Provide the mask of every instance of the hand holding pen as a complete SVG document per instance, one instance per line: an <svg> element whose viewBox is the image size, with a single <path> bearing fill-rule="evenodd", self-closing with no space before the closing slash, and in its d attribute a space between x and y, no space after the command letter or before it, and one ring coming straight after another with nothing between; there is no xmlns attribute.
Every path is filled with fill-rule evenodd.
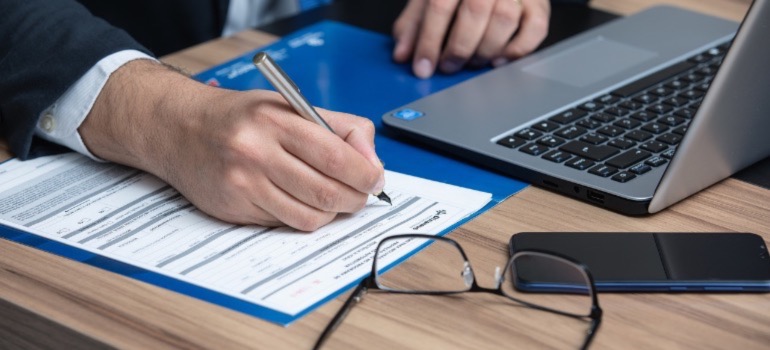
<svg viewBox="0 0 770 350"><path fill-rule="evenodd" d="M305 119L321 126L333 133L335 133L331 127L317 112L301 93L299 89L283 70L275 63L269 55L264 52L259 52L253 59L254 64L273 86L286 100L299 115ZM385 192L380 190L372 194L380 200L392 205L391 199ZM369 153L366 147L362 153ZM378 158L375 162L379 162Z"/></svg>

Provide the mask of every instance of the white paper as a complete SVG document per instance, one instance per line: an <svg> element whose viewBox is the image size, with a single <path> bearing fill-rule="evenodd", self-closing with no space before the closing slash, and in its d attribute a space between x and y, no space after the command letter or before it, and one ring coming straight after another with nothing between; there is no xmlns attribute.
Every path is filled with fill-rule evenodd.
<svg viewBox="0 0 770 350"><path fill-rule="evenodd" d="M297 314L368 273L376 244L385 237L401 233L437 234L482 208L491 198L490 194L386 171L386 191L393 200L393 207L373 197L364 209L354 214L340 216L331 223L312 233L301 232L285 227L236 226L214 219L199 211L170 186L150 174L114 164L96 163L75 153L24 161L12 160L0 165L0 223L151 271L207 288L290 315ZM415 248L403 243L387 258L394 261Z"/></svg>

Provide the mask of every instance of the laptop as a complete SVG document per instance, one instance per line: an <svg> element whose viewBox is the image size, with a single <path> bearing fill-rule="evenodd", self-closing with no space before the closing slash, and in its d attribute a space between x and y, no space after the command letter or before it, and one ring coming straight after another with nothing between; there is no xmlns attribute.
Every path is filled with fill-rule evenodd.
<svg viewBox="0 0 770 350"><path fill-rule="evenodd" d="M642 215L657 212L697 192L770 155L770 67L766 59L770 54L770 28L762 19L770 18L770 0L755 0L738 31L737 23L673 7L657 7L613 21L575 36L514 62L388 112L382 118L386 127L461 157L550 190L625 214Z"/></svg>

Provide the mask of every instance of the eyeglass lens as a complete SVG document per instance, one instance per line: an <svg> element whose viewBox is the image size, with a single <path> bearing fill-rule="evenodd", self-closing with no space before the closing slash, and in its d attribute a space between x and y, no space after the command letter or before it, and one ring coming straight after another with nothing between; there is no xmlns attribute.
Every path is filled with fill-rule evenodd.
<svg viewBox="0 0 770 350"><path fill-rule="evenodd" d="M460 292L469 290L473 279L473 273L469 265L459 249L453 242L440 240L428 237L414 237L411 238L387 239L381 243L376 255L375 265L378 271L375 280L379 288L392 291L411 292ZM386 268L395 263L389 253L396 249L421 249L402 263L388 269Z"/></svg>
<svg viewBox="0 0 770 350"><path fill-rule="evenodd" d="M507 296L529 304L543 307L577 316L590 316L593 304L589 278L580 266L559 257L535 252L524 252L513 256L510 260L503 277L501 288L502 292Z"/></svg>
<svg viewBox="0 0 770 350"><path fill-rule="evenodd" d="M374 263L378 271L375 280L379 288L392 291L409 292L461 292L470 290L474 279L473 273L468 262L457 244L450 240L444 240L434 237L391 238L384 240L378 249ZM577 265L567 260L552 255L535 252L522 252L512 257L505 268L500 289L506 296L528 304L578 316L590 316L593 302L589 280L584 271ZM402 248L421 249L405 261L392 267L396 262L389 252Z"/></svg>

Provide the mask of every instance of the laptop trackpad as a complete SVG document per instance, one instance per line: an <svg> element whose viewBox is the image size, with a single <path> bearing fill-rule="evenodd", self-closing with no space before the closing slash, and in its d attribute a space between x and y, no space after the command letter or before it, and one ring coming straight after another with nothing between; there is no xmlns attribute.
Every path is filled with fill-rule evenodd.
<svg viewBox="0 0 770 350"><path fill-rule="evenodd" d="M560 82L576 87L585 87L639 64L656 56L656 53L599 36L549 57L524 67L523 71L539 77Z"/></svg>

